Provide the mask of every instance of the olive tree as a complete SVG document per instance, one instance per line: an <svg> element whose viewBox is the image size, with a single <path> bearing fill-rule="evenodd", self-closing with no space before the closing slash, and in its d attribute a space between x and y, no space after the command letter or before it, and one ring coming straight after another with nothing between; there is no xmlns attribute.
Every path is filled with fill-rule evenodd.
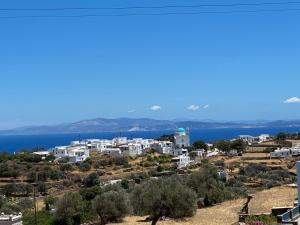
<svg viewBox="0 0 300 225"><path fill-rule="evenodd" d="M79 225L81 222L81 214L83 209L83 205L81 196L77 193L67 193L57 202L57 206L55 214L55 220L56 224L73 225Z"/></svg>
<svg viewBox="0 0 300 225"><path fill-rule="evenodd" d="M136 214L142 216L149 215L153 225L157 224L157 223L161 217L177 218L190 217L194 215L196 211L197 206L196 201L197 198L195 192L190 189L186 186L182 184L177 176L165 179L151 180L147 182L140 186L136 187L132 194L131 199L135 215Z"/></svg>
<svg viewBox="0 0 300 225"><path fill-rule="evenodd" d="M121 190L110 190L108 191L103 193L97 196L96 197L93 201L93 207L95 211L98 215L100 219L100 225L104 225L110 222L118 222L122 219L128 214L130 210L129 205L129 201L125 192Z"/></svg>
<svg viewBox="0 0 300 225"><path fill-rule="evenodd" d="M231 192L227 189L225 185L220 179L217 173L217 169L214 166L207 164L199 171L191 174L187 179L187 185L196 192L199 198L206 198L210 204L206 204L206 206L208 206L214 204L223 202L225 200L232 198L232 196Z"/></svg>

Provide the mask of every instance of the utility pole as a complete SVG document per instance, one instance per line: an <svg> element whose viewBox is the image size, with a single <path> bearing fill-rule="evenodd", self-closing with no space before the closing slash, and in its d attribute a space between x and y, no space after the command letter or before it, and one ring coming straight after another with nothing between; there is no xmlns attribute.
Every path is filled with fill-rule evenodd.
<svg viewBox="0 0 300 225"><path fill-rule="evenodd" d="M33 187L34 201L34 217L35 225L37 225L37 208L36 205L37 207L36 202L36 192L35 183Z"/></svg>
<svg viewBox="0 0 300 225"><path fill-rule="evenodd" d="M33 183L33 191L34 197L33 195L34 199L34 217L35 225L37 225L37 208L36 193L36 189L38 177L38 174L36 173L35 183Z"/></svg>

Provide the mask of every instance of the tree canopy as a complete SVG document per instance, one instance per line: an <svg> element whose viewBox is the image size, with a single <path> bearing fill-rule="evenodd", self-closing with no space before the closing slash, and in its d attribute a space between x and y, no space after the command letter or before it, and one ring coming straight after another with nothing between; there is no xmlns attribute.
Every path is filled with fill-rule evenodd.
<svg viewBox="0 0 300 225"><path fill-rule="evenodd" d="M190 175L187 180L187 186L193 189L197 194L199 198L206 198L207 202L207 206L218 203L220 203L227 199L231 198L231 194L229 190L228 191L224 184L220 179L217 173L217 169L213 166L212 166L208 164L198 172L196 172Z"/></svg>
<svg viewBox="0 0 300 225"><path fill-rule="evenodd" d="M98 195L93 201L93 207L95 211L98 215L100 219L100 225L104 225L110 222L118 222L122 219L128 214L130 210L129 205L129 201L125 192L121 190L115 191L116 190L111 190Z"/></svg>
<svg viewBox="0 0 300 225"><path fill-rule="evenodd" d="M152 221L152 225L155 225L159 220L163 216L171 218L177 218L190 217L194 215L196 211L197 206L196 201L196 193L184 185L180 182L178 177L173 177L165 179L151 180L147 182L140 186L136 187L132 194L131 198L135 214L140 215L150 215L150 220Z"/></svg>
<svg viewBox="0 0 300 225"><path fill-rule="evenodd" d="M59 225L63 224L68 225L79 225L81 222L81 213L83 209L83 205L81 196L77 193L67 193L57 202L57 206L55 214L55 224Z"/></svg>
<svg viewBox="0 0 300 225"><path fill-rule="evenodd" d="M246 144L241 140L227 141L229 140L219 140L221 141L217 141L214 143L214 147L220 150L225 152L229 152L231 150L238 150L236 151L241 152L245 151L246 147Z"/></svg>
<svg viewBox="0 0 300 225"><path fill-rule="evenodd" d="M100 183L99 177L97 173L92 173L88 175L84 180L84 185L87 187L91 187L99 185Z"/></svg>
<svg viewBox="0 0 300 225"><path fill-rule="evenodd" d="M204 141L200 140L197 141L193 143L193 147L196 149L203 149L207 151L208 150L208 146Z"/></svg>

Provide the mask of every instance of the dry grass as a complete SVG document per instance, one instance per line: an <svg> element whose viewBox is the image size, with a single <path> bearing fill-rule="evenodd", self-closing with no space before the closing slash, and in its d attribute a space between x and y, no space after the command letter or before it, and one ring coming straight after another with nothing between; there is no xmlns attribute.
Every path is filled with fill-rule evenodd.
<svg viewBox="0 0 300 225"><path fill-rule="evenodd" d="M158 225L220 225L230 225L238 221L238 214L241 209L246 201L245 199L238 199L236 200L228 201L216 206L204 209L199 209L194 217L189 219L177 221L171 220L158 222ZM270 213L272 208L272 207L289 206L293 205L294 200L296 196L296 190L297 189L285 186L282 186L256 193L254 198L250 204L250 211L252 214L263 213ZM145 219L145 217L127 217L123 222L118 225L149 225L152 223L146 222L139 222Z"/></svg>
<svg viewBox="0 0 300 225"><path fill-rule="evenodd" d="M269 213L273 207L280 207L293 206L294 201L297 196L297 189L292 187L284 186L280 187L279 187L264 191L256 193L253 200L250 203L250 213L252 214L265 213Z"/></svg>

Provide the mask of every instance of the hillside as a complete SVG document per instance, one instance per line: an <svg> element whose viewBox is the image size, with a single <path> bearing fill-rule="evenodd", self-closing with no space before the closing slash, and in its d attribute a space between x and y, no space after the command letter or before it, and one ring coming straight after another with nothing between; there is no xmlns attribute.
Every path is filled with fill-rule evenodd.
<svg viewBox="0 0 300 225"><path fill-rule="evenodd" d="M8 130L4 130L0 131L0 134L49 134L72 133L107 132L141 131L169 130L173 130L179 127L189 127L190 129L217 128L244 128L267 127L300 127L300 121L280 121L258 122L255 123L251 122L224 122L202 121L185 120L185 121L164 120L160 120L145 118L121 118L113 119L99 118L94 119L84 120L76 122L49 126L35 126L21 127L16 129Z"/></svg>

